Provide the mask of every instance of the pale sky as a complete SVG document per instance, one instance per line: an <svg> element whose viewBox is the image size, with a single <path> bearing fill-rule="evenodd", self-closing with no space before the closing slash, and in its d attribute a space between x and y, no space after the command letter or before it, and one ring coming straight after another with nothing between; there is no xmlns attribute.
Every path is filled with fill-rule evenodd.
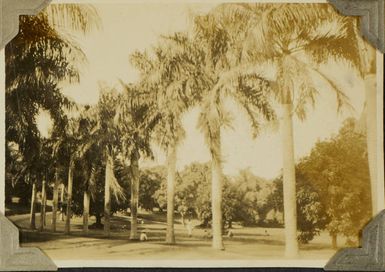
<svg viewBox="0 0 385 272"><path fill-rule="evenodd" d="M101 18L103 29L90 34L85 37L79 36L78 40L88 58L88 63L83 69L80 84L64 87L62 92L78 102L92 104L97 102L99 93L98 82L103 81L113 85L117 83L117 79L121 79L127 82L133 82L137 77L135 70L129 65L129 55L136 50L142 50L155 44L160 34L171 34L176 31L187 30L192 13L205 12L212 8L213 4L151 3L142 4L138 3L130 4L95 4ZM364 100L364 91L363 82L348 69L342 66L332 65L325 68L323 72L338 79L349 95L355 111L337 115L336 108L335 96L326 84L318 81L320 95L316 109L310 112L306 121L301 123L294 118L295 155L297 160L308 153L318 139L325 139L338 132L342 121L349 116L359 117L362 111ZM234 106L230 104L234 117L233 129L223 131L223 140L224 170L225 174L236 175L240 169L250 168L255 175L269 179L274 178L279 174L282 167L281 140L279 131L266 131L255 140L251 139L251 134L245 115ZM180 147L178 153L178 169L181 169L188 164L195 161L206 162L211 160L202 135L196 128L199 109L195 108L185 116L183 122L187 133L187 137ZM164 154L156 149L156 157L154 162L142 162L143 167L155 164L164 164ZM39 123L42 131L46 130L49 125L42 113Z"/></svg>

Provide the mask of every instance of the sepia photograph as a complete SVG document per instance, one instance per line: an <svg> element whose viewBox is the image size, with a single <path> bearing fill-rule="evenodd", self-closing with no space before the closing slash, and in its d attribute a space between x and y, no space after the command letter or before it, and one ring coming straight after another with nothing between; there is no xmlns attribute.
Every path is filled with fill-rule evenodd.
<svg viewBox="0 0 385 272"><path fill-rule="evenodd" d="M382 156L382 108L383 56L360 35L360 17L343 16L329 3L210 2L174 1L90 1L86 3L54 1L38 14L20 16L18 34L4 49L5 71L5 216L19 228L21 247L38 248L57 264L96 265L106 261L111 266L133 261L137 267L164 262L173 267L173 260L186 266L209 264L256 265L260 262L301 261L323 266L339 249L360 247L363 229L385 206Z"/></svg>

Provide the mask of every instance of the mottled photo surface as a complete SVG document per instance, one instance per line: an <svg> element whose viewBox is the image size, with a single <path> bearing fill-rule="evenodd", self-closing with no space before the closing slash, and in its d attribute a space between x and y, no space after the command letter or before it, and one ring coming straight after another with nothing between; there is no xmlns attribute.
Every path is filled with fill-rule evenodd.
<svg viewBox="0 0 385 272"><path fill-rule="evenodd" d="M20 16L20 33L5 47L6 93L6 125L5 194L6 216L20 228L22 247L38 247L54 261L112 261L147 260L203 261L314 260L329 260L339 248L359 246L361 230L383 206L378 200L377 150L377 82L381 77L375 49L360 37L359 18L341 16L330 4L270 3L190 3L157 1L138 3L51 4L37 16Z"/></svg>

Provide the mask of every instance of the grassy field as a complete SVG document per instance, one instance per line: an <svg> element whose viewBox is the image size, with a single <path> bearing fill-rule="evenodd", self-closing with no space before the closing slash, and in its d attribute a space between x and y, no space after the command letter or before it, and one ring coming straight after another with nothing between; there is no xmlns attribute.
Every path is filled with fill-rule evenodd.
<svg viewBox="0 0 385 272"><path fill-rule="evenodd" d="M52 260L138 260L142 259L161 260L169 259L178 260L251 260L282 259L284 255L284 230L280 228L266 228L234 226L232 238L224 237L226 251L216 251L211 248L211 240L207 238L203 229L194 228L192 237L188 237L186 228L180 222L176 222L175 228L177 244L171 246L164 243L166 226L164 216L148 214L141 214L140 218L144 221L139 226L139 230L147 232L148 242L129 241L129 232L130 218L124 215L114 216L111 225L111 237L104 237L103 230L91 229L87 238L82 234L82 218L76 217L72 218L71 235L63 235L64 222L59 220L56 234L50 231L51 216L48 212L46 230L42 232L29 230L29 215L16 215L8 217L21 229L21 245L25 247L37 247L43 250ZM308 244L300 246L300 258L306 260L328 259L336 252L331 249L329 236L323 233ZM39 215L37 214L36 221L39 227ZM90 220L90 224L94 223L93 216Z"/></svg>

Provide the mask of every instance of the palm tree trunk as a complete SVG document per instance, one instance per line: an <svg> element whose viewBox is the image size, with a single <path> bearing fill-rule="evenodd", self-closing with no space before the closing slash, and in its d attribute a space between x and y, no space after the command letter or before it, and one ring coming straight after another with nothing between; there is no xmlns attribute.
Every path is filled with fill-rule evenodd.
<svg viewBox="0 0 385 272"><path fill-rule="evenodd" d="M166 243L171 244L175 244L174 223L174 193L175 187L176 165L176 155L177 157L176 148L176 144L170 144L168 148L167 155L167 226L166 239Z"/></svg>
<svg viewBox="0 0 385 272"><path fill-rule="evenodd" d="M224 250L224 246L222 236L222 204L223 182L223 178L221 158L221 138L220 127L212 134L215 135L211 140L211 144L212 150L211 152L212 156L212 168L211 166L212 174L212 190L211 194L212 202L212 232L213 236L212 247L219 250Z"/></svg>
<svg viewBox="0 0 385 272"><path fill-rule="evenodd" d="M65 234L70 234L70 227L71 213L72 193L73 183L73 179L74 163L72 159L71 158L70 162L68 174L67 196L67 200L65 228Z"/></svg>
<svg viewBox="0 0 385 272"><path fill-rule="evenodd" d="M56 232L57 215L58 205L58 197L59 199L58 191L59 183L58 172L56 169L55 175L55 179L54 184L53 193L52 218L52 232Z"/></svg>
<svg viewBox="0 0 385 272"><path fill-rule="evenodd" d="M365 77L366 108L366 126L367 144L368 158L371 186L372 212L373 216L377 215L383 205L380 204L377 193L380 191L383 191L383 184L377 184L377 173L376 169L377 159L377 146L376 148L377 140L377 105L376 74L370 74Z"/></svg>
<svg viewBox="0 0 385 272"><path fill-rule="evenodd" d="M36 182L33 182L32 187L31 203L30 216L30 228L32 229L36 229L36 214L35 216L36 210L36 195L37 191L36 186Z"/></svg>
<svg viewBox="0 0 385 272"><path fill-rule="evenodd" d="M88 233L88 223L89 219L90 203L90 194L88 188L87 189L84 193L83 202L83 232L86 236Z"/></svg>
<svg viewBox="0 0 385 272"><path fill-rule="evenodd" d="M111 194L110 189L111 185L110 184L112 172L113 171L111 162L112 158L111 158L110 154L107 154L106 159L105 180L104 210L104 234L107 236L111 235L110 234L110 223L111 203Z"/></svg>
<svg viewBox="0 0 385 272"><path fill-rule="evenodd" d="M366 121L367 147L368 156L369 170L371 185L372 211L374 217L384 206L384 195L379 195L376 193L384 191L384 182L378 181L377 178L377 146L376 148L377 140L377 105L376 70L376 50L370 45L365 42L360 36L358 32L358 25L354 29L358 38L357 41L361 53L360 58L362 66L363 77L365 84Z"/></svg>
<svg viewBox="0 0 385 272"><path fill-rule="evenodd" d="M63 182L61 185L61 197L60 195L61 203L61 221L64 221L64 207L63 209L64 200L65 186Z"/></svg>
<svg viewBox="0 0 385 272"><path fill-rule="evenodd" d="M132 174L131 195L131 222L130 239L133 240L138 240L139 238L137 223L138 199L139 201L139 152L135 150L131 157L131 170Z"/></svg>
<svg viewBox="0 0 385 272"><path fill-rule="evenodd" d="M43 231L45 226L45 220L46 202L46 182L45 178L42 182L42 194L40 210L40 231Z"/></svg>
<svg viewBox="0 0 385 272"><path fill-rule="evenodd" d="M297 225L296 198L296 186L295 171L294 146L292 116L292 106L291 102L286 104L282 104L283 108L282 132L283 164L283 187L284 209L285 238L285 257L294 258L298 257Z"/></svg>

